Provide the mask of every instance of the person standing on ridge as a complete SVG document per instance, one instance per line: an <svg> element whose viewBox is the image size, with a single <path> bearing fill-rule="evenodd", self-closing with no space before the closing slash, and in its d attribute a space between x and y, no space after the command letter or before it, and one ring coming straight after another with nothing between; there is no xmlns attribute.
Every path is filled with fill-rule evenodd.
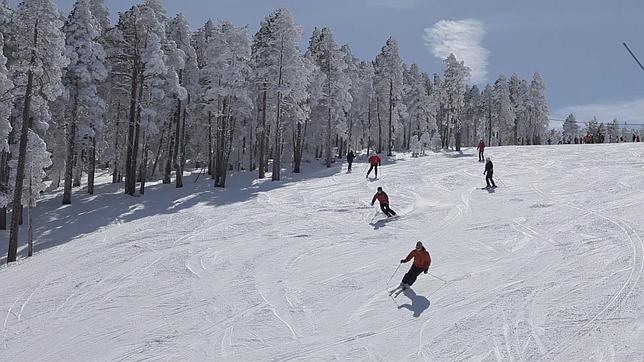
<svg viewBox="0 0 644 362"><path fill-rule="evenodd" d="M352 170L352 164L355 158L355 155L353 151L351 149L347 155L348 171L349 172L353 171Z"/></svg>
<svg viewBox="0 0 644 362"><path fill-rule="evenodd" d="M411 251L405 259L400 260L400 264L406 263L413 259L414 261L410 269L404 276L399 286L390 292L390 295L399 290L399 292L412 286L415 282L420 274L423 273L427 274L431 263L431 256L425 248L421 241L418 241L414 250Z"/></svg>
<svg viewBox="0 0 644 362"><path fill-rule="evenodd" d="M479 156L479 162L483 162L485 160L484 157L484 151L486 146L484 140L482 139L481 138L477 148Z"/></svg>
<svg viewBox="0 0 644 362"><path fill-rule="evenodd" d="M378 187L377 189L377 193L373 197L371 205L373 206L374 205L376 200L378 200L379 201L382 212L389 218L397 215L393 210L389 208L389 199L387 194L383 191L382 187Z"/></svg>
<svg viewBox="0 0 644 362"><path fill-rule="evenodd" d="M373 153L369 158L370 168L367 173L366 178L368 178L372 170L375 170L375 176L377 179L378 175L378 166L380 166L381 162L381 160L379 156L375 153Z"/></svg>
<svg viewBox="0 0 644 362"><path fill-rule="evenodd" d="M487 188L491 187L496 188L495 181L494 183L493 176L493 164L490 157L487 157L486 160L484 175L486 175L486 180Z"/></svg>

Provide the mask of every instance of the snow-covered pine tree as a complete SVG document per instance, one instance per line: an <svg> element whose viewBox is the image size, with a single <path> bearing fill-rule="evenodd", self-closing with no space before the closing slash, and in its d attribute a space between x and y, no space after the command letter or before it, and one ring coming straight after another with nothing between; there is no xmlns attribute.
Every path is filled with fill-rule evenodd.
<svg viewBox="0 0 644 362"><path fill-rule="evenodd" d="M50 118L48 102L53 101L62 93L62 70L68 64L65 55L65 37L61 30L63 23L55 4L49 0L25 0L19 4L15 19L13 33L15 37L15 62L10 66L19 109L21 117L15 120L16 129L20 129L19 147L12 153L17 156L12 209L12 218L7 262L16 262L20 214L21 208L30 130L45 132ZM41 156L31 155L35 158Z"/></svg>
<svg viewBox="0 0 644 362"><path fill-rule="evenodd" d="M514 125L512 135L512 140L510 144L519 144L520 125L525 124L526 114L527 83L523 80L515 73L511 76L509 83L510 100L513 106L515 117Z"/></svg>
<svg viewBox="0 0 644 362"><path fill-rule="evenodd" d="M373 135L372 123L373 115L373 101L374 95L373 80L374 74L372 62L361 61L358 68L358 84L355 88L354 92L357 98L354 98L352 104L353 114L359 121L353 125L360 125L360 138L359 145L360 149L366 149L368 154L371 151Z"/></svg>
<svg viewBox="0 0 644 362"><path fill-rule="evenodd" d="M295 22L290 12L284 7L273 12L269 25L269 36L265 39L267 43L265 56L269 62L268 66L254 69L261 74L262 78L268 80L268 89L275 99L274 132L272 181L281 180L282 157L284 146L284 130L292 128L288 121L301 122L306 116L300 112L300 106L307 98L307 69L299 49L299 43L301 39L301 29Z"/></svg>
<svg viewBox="0 0 644 362"><path fill-rule="evenodd" d="M141 112L145 108L143 101L150 102L149 97L144 99L144 93L151 95L149 86L154 86L155 82L167 72L163 62L164 55L160 45L165 36L165 30L163 24L157 17L157 13L163 15L157 7L158 3L152 2L149 8L146 4L133 6L128 10L120 14L117 25L110 33L111 47L110 62L116 79L112 80L125 85L129 96L127 100L128 108L127 115L126 154L124 167L126 180L125 193L133 196L136 191L136 179L141 133Z"/></svg>
<svg viewBox="0 0 644 362"><path fill-rule="evenodd" d="M541 144L542 137L549 125L549 112L546 100L545 99L545 84L539 72L535 72L531 83L528 90L528 107L527 107L529 114L529 144Z"/></svg>
<svg viewBox="0 0 644 362"><path fill-rule="evenodd" d="M399 123L399 108L404 107L402 102L403 94L403 62L400 57L398 43L393 37L390 37L374 61L374 87L382 110L383 108L388 116L388 125L387 152L389 156L393 155L393 150L396 130L400 128Z"/></svg>
<svg viewBox="0 0 644 362"><path fill-rule="evenodd" d="M90 11L96 20L100 28L98 29L102 33L108 31L111 26L110 20L109 15L110 17L109 11L105 5L103 0L89 0Z"/></svg>
<svg viewBox="0 0 644 362"><path fill-rule="evenodd" d="M425 156L426 155L426 151L427 149L431 149L431 144L432 138L429 132L425 131L420 137L421 155ZM434 131L434 135L438 132Z"/></svg>
<svg viewBox="0 0 644 362"><path fill-rule="evenodd" d="M329 28L316 29L316 27L310 40L308 53L320 68L325 77L324 94L320 107L316 107L318 114L317 120L325 119L323 147L326 167L330 167L333 161L332 144L335 136L346 131L346 116L345 112L350 106L351 100L350 88L351 84L344 71L347 66L343 58L343 54L338 47Z"/></svg>
<svg viewBox="0 0 644 362"><path fill-rule="evenodd" d="M297 105L300 115L300 119L294 120L292 133L293 143L293 173L301 173L301 163L304 157L304 152L309 133L309 128L311 121L311 115L314 108L317 107L323 98L324 75L321 72L320 68L306 55L303 59L306 73L306 78L301 80L307 86L306 91L306 98Z"/></svg>
<svg viewBox="0 0 644 362"><path fill-rule="evenodd" d="M10 119L12 107L12 103L10 97L5 96L10 94L13 88L13 84L9 77L8 70L6 66L7 60L3 53L4 45L4 38L0 32L0 95L5 95L0 98L0 192L0 230L6 230L6 208L10 201L10 189L8 184L9 178L8 157L9 159L9 135L12 130Z"/></svg>
<svg viewBox="0 0 644 362"><path fill-rule="evenodd" d="M169 102L174 106L166 117L168 121L161 131L162 135L167 134L168 138L163 183L171 183L170 175L173 168L175 172L175 186L179 188L183 187L183 169L185 161L186 125L190 99L190 90L195 94L199 76L198 72L196 52L192 45L187 21L182 15L178 15L167 24L167 40L165 48L166 62L169 68L166 83L166 97L170 97ZM163 136L160 142L154 165L162 150L163 142Z"/></svg>
<svg viewBox="0 0 644 362"><path fill-rule="evenodd" d="M206 63L204 74L208 85L206 89L205 99L210 105L209 110L215 114L216 124L214 135L214 173L215 187L225 187L226 176L229 164L229 159L238 130L238 121L243 118L251 116L252 108L249 83L250 75L249 65L251 54L251 47L247 32L247 27L236 27L228 22L223 22L215 27L213 37L208 45Z"/></svg>
<svg viewBox="0 0 644 362"><path fill-rule="evenodd" d="M40 195L46 188L44 181L46 174L45 170L52 165L51 156L43 139L33 131L29 130L27 145L27 156L25 162L25 178L22 186L21 201L21 205L26 205L28 209L28 256L32 256L33 252L32 231L32 221L31 217L32 211L36 204L36 202ZM17 164L20 160L12 159L10 162L11 176L11 180L16 181ZM10 186L15 189L15 183Z"/></svg>
<svg viewBox="0 0 644 362"><path fill-rule="evenodd" d="M446 148L447 143L452 135L454 136L455 147L457 151L460 151L462 141L461 126L461 115L464 105L464 100L466 89L466 81L470 75L470 68L466 67L463 61L459 62L453 53L444 60L445 68L444 77L440 88L441 96L440 98L443 105L446 128L443 132L443 148Z"/></svg>
<svg viewBox="0 0 644 362"><path fill-rule="evenodd" d="M360 108L360 102L358 101L360 89L359 68L359 60L353 56L352 52L349 45L346 44L341 47L340 51L344 54L344 60L347 67L344 71L350 83L350 93L352 100L348 109L345 110L345 115L347 126L347 130L345 135L340 135L339 140L339 146L338 157L344 157L350 149L354 148L356 132L355 132L357 123L358 124Z"/></svg>
<svg viewBox="0 0 644 362"><path fill-rule="evenodd" d="M568 115L563 124L563 133L562 135L566 141L571 138L572 138L576 137L579 133L579 129L580 129L574 114L573 115L572 113Z"/></svg>
<svg viewBox="0 0 644 362"><path fill-rule="evenodd" d="M607 124L607 136L605 142L608 143L615 143L619 142L620 133L621 133L617 118L616 117L613 121Z"/></svg>
<svg viewBox="0 0 644 362"><path fill-rule="evenodd" d="M191 40L191 44L195 50L197 66L197 77L192 96L193 100L193 105L192 109L195 114L196 122L187 124L187 133L191 135L189 144L193 150L193 154L197 166L201 166L202 161L207 168L207 175L213 175L212 162L213 158L212 153L212 136L213 120L212 113L207 110L208 104L203 98L207 84L207 80L205 72L206 62L206 57L208 45L213 36L214 28L214 23L209 19L198 31L192 34ZM253 171L253 164L254 160L252 152L249 152L249 164L248 169ZM252 131L247 142L252 142ZM254 149L251 145L250 149Z"/></svg>
<svg viewBox="0 0 644 362"><path fill-rule="evenodd" d="M98 84L107 78L107 70L105 64L105 53L103 47L98 41L100 34L100 26L91 13L88 0L77 0L63 28L66 38L66 49L65 54L70 61L64 71L64 84L67 90L69 107L68 114L66 159L64 183L63 204L71 204L72 183L74 160L76 156L78 140L84 138L95 139L95 132L103 127L102 116L105 110L105 104L98 94ZM90 167L94 166L92 161Z"/></svg>
<svg viewBox="0 0 644 362"><path fill-rule="evenodd" d="M480 92L477 85L474 85L468 89L464 98L465 105L462 114L462 124L464 128L464 145L471 146L478 144L478 139L483 137L483 134L478 131L483 123L482 121L482 115L480 107Z"/></svg>
<svg viewBox="0 0 644 362"><path fill-rule="evenodd" d="M587 125L586 129L587 135L592 136L592 143L598 143L597 136L599 133L599 122L596 116L592 116L594 117L587 123Z"/></svg>
<svg viewBox="0 0 644 362"><path fill-rule="evenodd" d="M421 72L417 64L413 63L404 73L405 84L403 101L406 107L408 116L404 126L406 131L406 147L411 147L411 140L412 136L420 136L426 132L433 132L436 128L434 103L428 89L427 84L428 77L426 73Z"/></svg>
<svg viewBox="0 0 644 362"><path fill-rule="evenodd" d="M492 85L491 87L488 83L481 93L479 100L479 106L481 113L481 117L483 121L484 125L484 137L486 137L488 146L492 144L493 130L493 103L494 99Z"/></svg>
<svg viewBox="0 0 644 362"><path fill-rule="evenodd" d="M507 80L505 76L501 75L494 84L493 89L493 117L495 121L493 125L493 130L496 140L496 145L499 146L511 142L513 138L513 132L515 124L515 118L514 108L511 102L510 96L510 92Z"/></svg>

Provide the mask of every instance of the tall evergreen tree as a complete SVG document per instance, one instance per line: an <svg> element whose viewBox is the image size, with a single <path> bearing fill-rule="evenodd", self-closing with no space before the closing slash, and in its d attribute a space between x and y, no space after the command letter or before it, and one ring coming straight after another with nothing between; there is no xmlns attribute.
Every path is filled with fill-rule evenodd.
<svg viewBox="0 0 644 362"><path fill-rule="evenodd" d="M68 112L70 116L67 128L67 151L63 200L63 204L71 204L72 182L74 159L76 157L78 138L85 138L94 139L96 131L102 127L102 115L105 110L105 104L98 94L98 84L107 78L107 70L105 64L105 53L103 47L98 41L100 34L100 26L90 11L89 0L77 0L63 28L66 38L66 55L70 61L65 69L64 80L68 93L70 108Z"/></svg>
<svg viewBox="0 0 644 362"><path fill-rule="evenodd" d="M26 165L30 130L45 131L48 127L48 123L51 116L49 111L48 102L53 101L62 93L62 72L68 61L64 55L65 47L65 37L61 30L63 23L60 18L58 10L53 2L49 0L25 0L19 5L14 24L15 48L16 61L11 65L11 71L19 100L21 119L16 119L15 126L20 129L18 149L13 154L17 155L17 162L15 168L15 175L10 237L7 261L12 262L16 261L17 253L19 224ZM36 133L33 137L40 137Z"/></svg>
<svg viewBox="0 0 644 362"><path fill-rule="evenodd" d="M398 43L393 37L390 37L374 61L374 85L379 102L378 103L385 111L388 116L388 125L387 152L390 157L393 153L395 131L400 128L399 123L399 108L404 106L402 102L403 94L403 63L400 57Z"/></svg>

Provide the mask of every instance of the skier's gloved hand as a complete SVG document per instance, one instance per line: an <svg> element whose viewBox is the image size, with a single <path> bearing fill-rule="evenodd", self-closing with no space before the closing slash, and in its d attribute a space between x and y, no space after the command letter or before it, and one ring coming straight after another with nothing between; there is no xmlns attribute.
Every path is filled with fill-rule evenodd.
<svg viewBox="0 0 644 362"><path fill-rule="evenodd" d="M374 206L374 203L371 203L371 206Z"/></svg>
<svg viewBox="0 0 644 362"><path fill-rule="evenodd" d="M424 270L424 274L427 274L428 272L428 270Z"/></svg>
<svg viewBox="0 0 644 362"><path fill-rule="evenodd" d="M406 260L402 259L400 261L401 265L403 263L405 263L405 261Z"/></svg>

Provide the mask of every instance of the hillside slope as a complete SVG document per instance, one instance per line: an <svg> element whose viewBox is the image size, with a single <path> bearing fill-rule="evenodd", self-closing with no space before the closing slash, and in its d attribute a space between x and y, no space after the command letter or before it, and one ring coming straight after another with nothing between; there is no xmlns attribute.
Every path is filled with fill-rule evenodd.
<svg viewBox="0 0 644 362"><path fill-rule="evenodd" d="M126 197L105 185L95 197L79 196L71 207L58 207L59 200L44 201L35 217L40 252L34 257L0 269L0 354L8 360L139 360L153 357L165 360L350 359L399 360L523 360L532 359L589 360L641 360L644 355L643 217L644 173L643 144L492 148L487 152L494 158L498 188L493 193L480 189L484 185L483 170L471 151L397 160L383 166L379 181L365 180L365 164L357 164L351 175L337 169L316 171L295 183L245 182L242 175L233 176L229 191L213 190L210 182L188 183L182 191L169 186L152 186L143 198ZM385 291L399 282L409 265L402 266L387 285L400 260L413 248L416 240L422 240L433 257L429 275L422 275L412 289L392 300ZM369 202L377 186L383 186L401 219L387 222Z"/></svg>

